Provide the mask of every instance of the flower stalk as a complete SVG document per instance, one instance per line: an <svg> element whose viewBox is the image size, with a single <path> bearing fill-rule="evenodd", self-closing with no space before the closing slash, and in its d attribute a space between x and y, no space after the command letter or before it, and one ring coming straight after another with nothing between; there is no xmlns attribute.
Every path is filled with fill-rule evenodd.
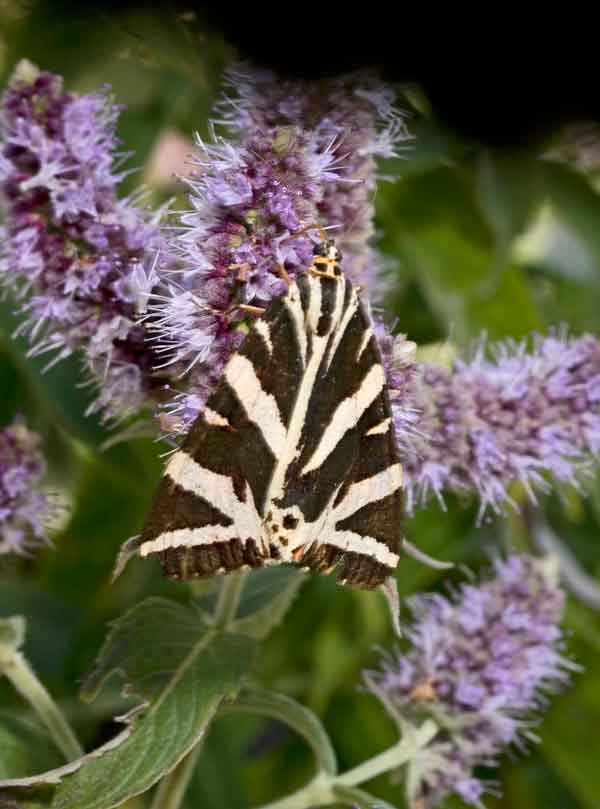
<svg viewBox="0 0 600 809"><path fill-rule="evenodd" d="M376 777L387 772L398 769L417 757L422 749L426 747L439 730L433 721L427 719L420 727L412 729L406 727L407 733L399 742L371 759L340 775L334 776L321 772L307 785L293 794L274 802L263 805L260 809L307 809L308 807L325 805L337 801L336 787L353 787L371 780Z"/></svg>
<svg viewBox="0 0 600 809"><path fill-rule="evenodd" d="M22 618L16 617L11 619L5 619L0 626L0 674L4 674L11 682L16 690L31 706L43 722L57 747L63 754L67 762L73 761L83 755L83 750L69 724L50 694L36 676L33 670L19 648L24 637L24 622Z"/></svg>

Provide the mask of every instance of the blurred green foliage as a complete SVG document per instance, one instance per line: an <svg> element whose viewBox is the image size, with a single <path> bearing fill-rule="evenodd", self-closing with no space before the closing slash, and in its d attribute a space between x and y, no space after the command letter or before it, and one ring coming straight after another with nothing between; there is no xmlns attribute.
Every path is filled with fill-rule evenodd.
<svg viewBox="0 0 600 809"><path fill-rule="evenodd" d="M449 339L464 348L484 330L492 339L515 338L565 323L573 333L597 329L600 306L600 195L593 176L525 151L496 153L462 142L437 124L434 112L414 105L409 127L416 139L401 157L382 169L400 180L380 183L376 200L381 249L392 265L387 308L401 330L422 344ZM119 729L111 719L130 706L112 682L97 702L83 706L77 692L106 635L107 624L150 595L188 601L187 587L162 580L153 562L133 563L114 586L108 581L119 544L139 530L159 473L161 448L149 439L139 439L101 451L108 432L92 417L83 416L90 399L75 358L41 374L41 362L27 360L23 343L10 339L15 323L8 300L0 308L0 423L5 424L19 409L42 434L50 464L50 486L71 493L73 514L49 547L29 559L0 559L0 616L23 614L29 623L25 651L37 673L61 704L88 750L107 740ZM110 82L117 100L126 106L119 126L124 148L136 150L129 164L143 167L164 130L207 133L208 114L218 93L221 70L235 55L226 43L206 34L198 20L165 12L92 13L56 18L52 2L32 6L4 1L0 53L3 80L22 56L64 77L69 89L85 92ZM282 623L269 638L254 669L254 682L294 698L316 712L328 728L342 771L394 742L394 727L374 698L360 690L360 669L376 664L376 646L394 642L386 606L378 594L345 590L321 576L306 582ZM575 601L567 612L570 651L584 668L568 692L554 699L538 732L542 742L525 756L504 760L500 773L505 797L486 801L494 809L598 809L600 805L600 748L594 731L600 724L600 616ZM303 740L271 717L236 714L222 717L211 727L185 801L185 807L243 809L286 793L304 783L313 770L313 755ZM434 503L406 524L407 535L428 553L477 569L493 549L526 541L518 519L475 526L475 508L451 501L444 512ZM7 683L0 681L0 776L33 774L60 762L36 721ZM587 500L575 492L553 496L544 504L553 525L590 574L600 576L600 494L595 483ZM401 564L397 575L402 596L460 577L460 571L445 577L408 559ZM401 789L382 777L366 788L402 807ZM160 203L170 190L155 186L150 201ZM128 179L128 191L142 179L139 172ZM416 94L408 92L401 102L408 108Z"/></svg>

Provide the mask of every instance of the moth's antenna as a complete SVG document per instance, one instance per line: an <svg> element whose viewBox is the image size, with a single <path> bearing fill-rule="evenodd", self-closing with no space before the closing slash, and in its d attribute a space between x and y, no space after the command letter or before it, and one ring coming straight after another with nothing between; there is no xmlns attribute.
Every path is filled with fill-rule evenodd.
<svg viewBox="0 0 600 809"><path fill-rule="evenodd" d="M327 235L324 227L318 224L311 224L306 226L300 230L290 234L289 238L293 238L304 234L311 230L315 230L319 232L320 237L323 242L327 241Z"/></svg>

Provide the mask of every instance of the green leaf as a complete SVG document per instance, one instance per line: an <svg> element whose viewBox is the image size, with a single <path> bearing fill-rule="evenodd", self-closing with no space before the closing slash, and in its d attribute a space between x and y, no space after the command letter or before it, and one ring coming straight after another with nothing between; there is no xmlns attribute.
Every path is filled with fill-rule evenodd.
<svg viewBox="0 0 600 809"><path fill-rule="evenodd" d="M35 413L37 418L60 429L96 448L107 435L97 417L85 415L93 397L88 386L81 387L86 378L82 375L81 358L75 355L65 359L46 371L44 369L52 358L51 354L35 358L27 356L29 346L24 338L12 339L12 334L20 321L15 312L16 306L11 298L0 300L0 353L13 367L18 380L21 403L27 403L27 413Z"/></svg>
<svg viewBox="0 0 600 809"><path fill-rule="evenodd" d="M507 154L487 151L482 154L476 169L476 188L479 203L495 235L497 248L501 250L506 249L517 235L523 231L540 203L540 194L541 180L538 160L525 154Z"/></svg>
<svg viewBox="0 0 600 809"><path fill-rule="evenodd" d="M6 779L20 777L34 773L42 767L49 768L59 766L63 760L47 732L31 719L4 714L0 716L0 778Z"/></svg>
<svg viewBox="0 0 600 809"><path fill-rule="evenodd" d="M363 790L353 787L338 785L333 789L336 796L343 800L345 804L361 809L398 809L391 804L374 796Z"/></svg>
<svg viewBox="0 0 600 809"><path fill-rule="evenodd" d="M82 699L92 701L110 676L117 673L125 682L129 693L134 693L147 700L152 700L169 681L197 643L204 643L211 630L196 608L190 608L168 599L151 597L138 604L114 622L92 670L85 680L81 690Z"/></svg>
<svg viewBox="0 0 600 809"><path fill-rule="evenodd" d="M74 509L69 522L55 540L59 552L45 553L43 565L44 584L46 589L59 593L66 599L78 602L84 610L102 599L118 605L115 596L122 594L125 581L119 583L119 589L110 587L110 576L119 548L124 540L139 532L160 474L160 461L155 443L147 440L137 440L113 447L110 451L99 455L83 451L80 476L74 496ZM155 566L148 562L139 565L148 572ZM131 604L131 599L127 599L126 607ZM110 617L116 613L114 607Z"/></svg>
<svg viewBox="0 0 600 809"><path fill-rule="evenodd" d="M598 227L598 223L600 216L600 195L583 175L565 166L545 160L541 166L543 173L544 187L555 213L582 242L595 257L596 261L600 260L600 231Z"/></svg>
<svg viewBox="0 0 600 809"><path fill-rule="evenodd" d="M554 771L558 773L563 781L586 809L596 809L598 805L598 795L600 791L600 774L598 766L598 751L597 746L583 729L599 727L600 721L600 697L597 684L600 672L597 653L588 654L589 662L579 657L579 662L584 663L586 670L585 675L575 675L575 684L564 694L555 700L550 710L546 715L539 731L541 738L541 753L549 762Z"/></svg>
<svg viewBox="0 0 600 809"><path fill-rule="evenodd" d="M18 578L7 576L0 577L0 615L22 614L27 616L27 636L25 642L25 655L42 681L51 690L63 691L65 682L68 656L74 642L74 636L80 627L82 619L81 609L54 594L48 592L32 578ZM49 552L56 555L56 549Z"/></svg>
<svg viewBox="0 0 600 809"><path fill-rule="evenodd" d="M290 567L277 566L252 571L245 581L236 618L232 625L232 630L262 640L280 623L306 578L301 572Z"/></svg>
<svg viewBox="0 0 600 809"><path fill-rule="evenodd" d="M50 783L57 784L50 806L54 809L109 809L148 789L173 768L202 738L222 701L235 696L253 659L254 645L252 639L232 634L221 634L207 628L195 610L162 599L152 598L138 605L117 621L111 630L94 669L83 688L86 698L93 697L110 675L117 671L125 680L129 690L147 700L128 716L128 726L118 737L92 753L60 769L13 784L5 784L18 792L21 787L39 787Z"/></svg>
<svg viewBox="0 0 600 809"><path fill-rule="evenodd" d="M483 216L471 176L464 172L443 168L401 183L386 198L387 214L395 222L385 249L398 258L404 275L408 274L418 283L429 306L443 323L446 334L451 333L456 342L462 344L478 336L483 329L494 339L510 336L519 337L541 327L542 321L524 275L515 265L507 264L504 255L499 255L492 231Z"/></svg>
<svg viewBox="0 0 600 809"><path fill-rule="evenodd" d="M265 690L251 689L244 689L235 702L225 708L229 712L241 711L268 717L277 720L287 725L296 731L311 747L319 765L319 769L331 775L335 775L337 771L337 765L336 756L326 731L319 719L314 713L289 697Z"/></svg>

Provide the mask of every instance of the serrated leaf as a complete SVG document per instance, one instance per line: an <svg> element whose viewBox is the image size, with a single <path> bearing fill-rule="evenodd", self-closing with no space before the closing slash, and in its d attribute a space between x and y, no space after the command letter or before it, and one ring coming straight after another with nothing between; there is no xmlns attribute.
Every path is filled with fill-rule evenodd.
<svg viewBox="0 0 600 809"><path fill-rule="evenodd" d="M306 578L301 572L290 567L272 567L252 571L245 581L236 618L232 625L232 630L262 640L280 623Z"/></svg>
<svg viewBox="0 0 600 809"><path fill-rule="evenodd" d="M245 689L232 704L225 709L229 712L242 711L275 719L287 725L297 732L311 747L321 771L334 776L337 771L337 765L336 756L326 731L319 719L314 713L289 697L269 691L256 689Z"/></svg>
<svg viewBox="0 0 600 809"><path fill-rule="evenodd" d="M333 790L335 795L344 801L345 804L360 809L398 809L388 802L376 797L361 789L340 785L336 785Z"/></svg>
<svg viewBox="0 0 600 809"><path fill-rule="evenodd" d="M152 597L141 602L113 623L92 670L86 678L81 690L81 696L86 701L93 700L108 678L116 673L126 682L128 693L134 693L149 701L165 686L184 662L194 645L203 642L211 631L197 610L164 598Z"/></svg>
<svg viewBox="0 0 600 809"><path fill-rule="evenodd" d="M162 599L152 598L137 606L115 623L84 689L87 696L93 696L112 673L118 670L131 690L148 700L130 715L128 726L118 737L94 752L62 768L28 779L0 784L18 794L21 788L36 788L49 784L57 785L50 805L52 809L109 809L146 790L174 768L201 739L222 701L235 696L253 658L254 644L251 639L238 635L218 633L210 629L199 619L197 611Z"/></svg>

